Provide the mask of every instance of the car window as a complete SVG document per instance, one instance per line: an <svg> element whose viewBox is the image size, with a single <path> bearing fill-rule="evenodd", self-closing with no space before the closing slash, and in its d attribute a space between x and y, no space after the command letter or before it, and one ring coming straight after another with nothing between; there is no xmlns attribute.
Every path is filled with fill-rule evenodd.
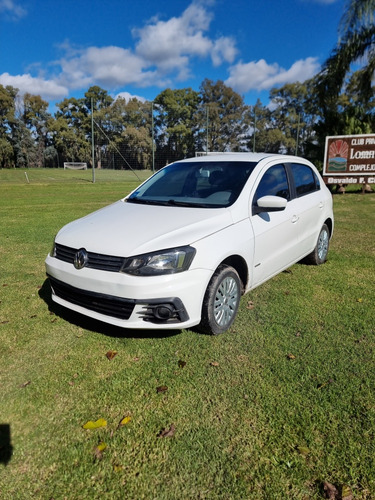
<svg viewBox="0 0 375 500"><path fill-rule="evenodd" d="M254 198L254 203L255 205L258 199L264 196L270 195L282 197L290 201L290 191L286 171L284 165L276 165L271 167L266 171L261 180L257 188Z"/></svg>
<svg viewBox="0 0 375 500"><path fill-rule="evenodd" d="M296 190L297 198L316 191L320 189L320 184L318 179L316 175L310 167L306 165L298 164L291 164L291 167L294 179Z"/></svg>
<svg viewBox="0 0 375 500"><path fill-rule="evenodd" d="M255 162L233 161L197 161L195 162L177 162L166 167L158 172L143 184L127 198L127 202L159 205L210 208L218 208L230 206L237 199L256 164Z"/></svg>

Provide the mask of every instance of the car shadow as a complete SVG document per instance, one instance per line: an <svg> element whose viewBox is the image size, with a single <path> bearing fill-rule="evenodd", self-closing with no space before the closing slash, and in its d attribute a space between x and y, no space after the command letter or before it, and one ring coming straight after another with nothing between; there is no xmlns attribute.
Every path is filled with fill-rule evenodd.
<svg viewBox="0 0 375 500"><path fill-rule="evenodd" d="M161 339L175 336L181 333L182 329L164 330L159 330L145 329L139 330L123 328L108 324L92 318L90 318L76 312L63 307L53 301L51 287L47 277L39 291L39 296L46 304L50 313L66 321L75 325L80 328L105 335L109 337L117 338Z"/></svg>

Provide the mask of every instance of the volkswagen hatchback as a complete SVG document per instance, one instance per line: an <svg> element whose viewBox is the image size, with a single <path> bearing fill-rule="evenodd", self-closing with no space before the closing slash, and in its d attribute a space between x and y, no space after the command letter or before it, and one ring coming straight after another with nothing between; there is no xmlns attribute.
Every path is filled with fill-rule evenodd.
<svg viewBox="0 0 375 500"><path fill-rule="evenodd" d="M317 265L325 262L334 224L331 195L313 164L299 157L267 154L229 153L187 159L170 164L153 175L128 196L106 207L63 227L55 238L53 249L46 259L46 269L55 302L77 312L113 325L135 329L179 329L197 326L203 332L218 334L227 330L234 321L242 295L304 258Z"/></svg>

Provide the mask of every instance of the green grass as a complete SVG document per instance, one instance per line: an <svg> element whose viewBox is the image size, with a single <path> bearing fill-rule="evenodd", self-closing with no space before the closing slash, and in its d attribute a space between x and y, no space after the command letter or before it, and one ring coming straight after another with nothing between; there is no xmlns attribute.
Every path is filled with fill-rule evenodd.
<svg viewBox="0 0 375 500"><path fill-rule="evenodd" d="M0 424L10 426L13 453L7 465L0 465L0 497L16 499L177 499L323 499L323 482L349 486L355 498L368 499L375 497L375 315L374 262L375 246L374 195L349 194L334 197L336 227L327 264L319 267L296 265L244 297L233 330L219 337L203 336L191 330L172 332L125 331L91 321L52 304L43 264L57 230L67 222L121 198L139 183L130 172L98 172L96 184L89 181L90 171L28 170L28 183L24 172L0 170ZM83 430L85 422L101 418L107 420L107 426L96 430ZM161 438L158 433L175 425L174 436ZM107 445L100 458L93 453L101 440ZM124 415L132 418L128 424L117 427ZM105 354L112 349L118 353L110 362ZM164 392L156 392L161 385L167 388Z"/></svg>

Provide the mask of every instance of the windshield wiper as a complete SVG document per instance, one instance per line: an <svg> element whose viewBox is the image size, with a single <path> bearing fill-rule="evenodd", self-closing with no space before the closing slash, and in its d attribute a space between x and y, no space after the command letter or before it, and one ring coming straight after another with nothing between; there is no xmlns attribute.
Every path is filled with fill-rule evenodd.
<svg viewBox="0 0 375 500"><path fill-rule="evenodd" d="M128 203L144 204L149 205L157 205L164 204L164 202L160 202L155 200L150 200L139 198L129 198L125 201Z"/></svg>
<svg viewBox="0 0 375 500"><path fill-rule="evenodd" d="M132 203L145 204L152 205L169 206L173 206L192 207L197 206L196 204L172 199L166 200L154 200L138 198L129 198L128 197L127 202Z"/></svg>
<svg viewBox="0 0 375 500"><path fill-rule="evenodd" d="M189 202L182 201L173 199L165 200L154 200L138 198L128 198L126 201L129 203L133 203L150 205L163 206L187 207L192 208L222 208L222 205L218 204L197 203Z"/></svg>
<svg viewBox="0 0 375 500"><path fill-rule="evenodd" d="M174 206L191 207L197 206L198 205L194 203L181 201L173 199L169 199L166 203L166 204Z"/></svg>

